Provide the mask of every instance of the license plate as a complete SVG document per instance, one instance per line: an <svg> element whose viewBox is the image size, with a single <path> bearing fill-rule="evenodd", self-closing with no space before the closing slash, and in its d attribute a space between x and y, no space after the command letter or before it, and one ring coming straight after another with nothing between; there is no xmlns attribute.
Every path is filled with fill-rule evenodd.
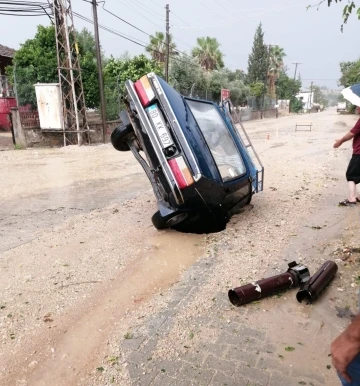
<svg viewBox="0 0 360 386"><path fill-rule="evenodd" d="M163 148L165 148L174 144L169 133L167 129L160 110L159 109L156 105L152 105L146 109L151 120L157 132L159 138L161 142Z"/></svg>

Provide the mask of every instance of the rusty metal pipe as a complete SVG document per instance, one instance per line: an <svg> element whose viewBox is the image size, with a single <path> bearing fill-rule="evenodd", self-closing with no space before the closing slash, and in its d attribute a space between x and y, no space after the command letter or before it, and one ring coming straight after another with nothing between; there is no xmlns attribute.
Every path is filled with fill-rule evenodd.
<svg viewBox="0 0 360 386"><path fill-rule="evenodd" d="M283 291L304 284L310 277L309 270L305 266L298 264L294 261L288 265L289 267L287 272L268 278L263 279L228 291L229 300L232 304L238 306L266 297L277 292Z"/></svg>
<svg viewBox="0 0 360 386"><path fill-rule="evenodd" d="M298 292L296 296L297 300L301 303L303 300L306 300L307 304L310 304L318 298L320 294L334 277L338 269L338 267L336 263L332 261L326 261L319 269L310 279Z"/></svg>

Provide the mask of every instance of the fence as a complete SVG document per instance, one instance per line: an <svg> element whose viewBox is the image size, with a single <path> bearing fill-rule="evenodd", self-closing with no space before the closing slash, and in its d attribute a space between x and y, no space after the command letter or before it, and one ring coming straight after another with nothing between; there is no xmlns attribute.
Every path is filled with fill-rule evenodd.
<svg viewBox="0 0 360 386"><path fill-rule="evenodd" d="M21 109L19 109L20 111L20 117L21 123L23 128L36 128L40 127L39 116L37 111L21 111Z"/></svg>

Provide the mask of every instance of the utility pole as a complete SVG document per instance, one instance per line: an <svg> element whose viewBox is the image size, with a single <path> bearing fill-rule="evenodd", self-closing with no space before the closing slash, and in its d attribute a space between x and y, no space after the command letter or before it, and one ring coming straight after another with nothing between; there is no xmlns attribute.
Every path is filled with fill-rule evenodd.
<svg viewBox="0 0 360 386"><path fill-rule="evenodd" d="M309 104L309 115L311 111L312 96L313 84L313 80L311 83L310 93Z"/></svg>
<svg viewBox="0 0 360 386"><path fill-rule="evenodd" d="M53 4L56 35L56 44L57 52L58 72L63 113L63 128L64 147L67 140L66 133L77 133L77 138L79 147L83 140L82 132L87 132L89 142L90 144L90 135L86 115L85 101L81 73L78 48L76 41L76 35L71 4L71 0L54 0ZM82 118L82 128L80 128L80 118Z"/></svg>
<svg viewBox="0 0 360 386"><path fill-rule="evenodd" d="M262 97L262 104L261 117L262 120L263 116L263 112L265 108L265 97L266 91L268 84L269 76L269 70L271 62L271 58L270 57L271 53L271 49L272 45L270 44L271 45L267 45L268 49L267 62L266 70L264 82L264 89Z"/></svg>
<svg viewBox="0 0 360 386"><path fill-rule="evenodd" d="M297 69L298 65L303 64L300 62L294 62L296 63L291 63L295 65L294 79L294 83L296 80ZM290 100L290 112L292 107L291 104L291 98ZM294 96L295 98L295 90L293 90ZM294 84L294 89L295 87L295 83Z"/></svg>
<svg viewBox="0 0 360 386"><path fill-rule="evenodd" d="M17 106L18 108L19 106L19 102L17 88L16 71L17 70L16 67L16 63L14 63L14 70L13 74L14 78L14 90Z"/></svg>
<svg viewBox="0 0 360 386"><path fill-rule="evenodd" d="M169 65L170 41L169 28L170 30L169 21L169 15L170 11L169 8L169 4L167 4L166 7L166 53L165 72L165 79L167 83L168 81L169 69Z"/></svg>
<svg viewBox="0 0 360 386"><path fill-rule="evenodd" d="M303 64L300 62L294 62L296 63L291 63L295 65L294 80L295 82L296 78L297 70L298 65Z"/></svg>
<svg viewBox="0 0 360 386"><path fill-rule="evenodd" d="M96 0L92 0L93 11L94 25L94 32L96 47L97 63L98 71L99 87L100 95L101 111L101 115L103 130L103 143L106 144L106 130L107 126L106 119L105 103L104 90L103 74L102 69L102 64L101 51L99 37L98 19L97 12L97 5Z"/></svg>

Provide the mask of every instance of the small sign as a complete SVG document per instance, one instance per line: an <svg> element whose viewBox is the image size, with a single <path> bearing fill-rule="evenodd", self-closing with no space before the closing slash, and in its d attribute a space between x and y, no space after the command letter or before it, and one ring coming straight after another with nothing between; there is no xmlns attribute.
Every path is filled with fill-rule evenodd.
<svg viewBox="0 0 360 386"><path fill-rule="evenodd" d="M221 99L224 100L229 99L230 97L230 90L226 89L222 89L221 92Z"/></svg>

